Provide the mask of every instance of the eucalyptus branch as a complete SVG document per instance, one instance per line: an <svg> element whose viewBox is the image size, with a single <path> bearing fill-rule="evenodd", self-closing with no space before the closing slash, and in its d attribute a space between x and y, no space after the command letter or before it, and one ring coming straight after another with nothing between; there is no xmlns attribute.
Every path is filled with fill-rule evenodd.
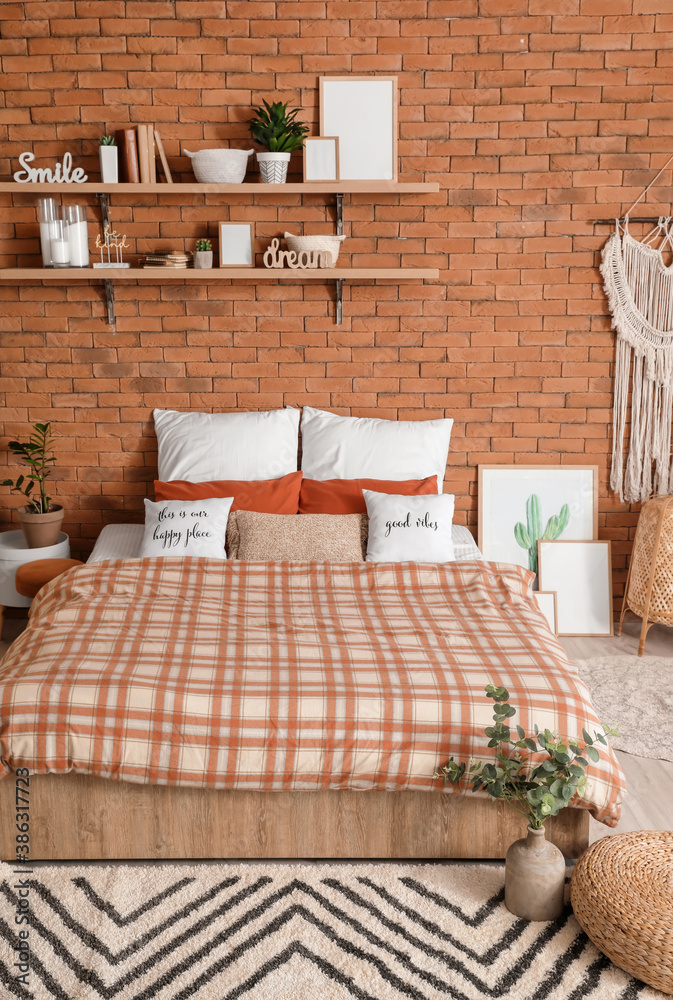
<svg viewBox="0 0 673 1000"><path fill-rule="evenodd" d="M512 808L526 817L530 826L538 830L550 816L554 816L584 793L589 762L598 762L600 755L595 743L608 746L606 736L619 736L618 730L603 725L603 732L595 731L593 737L583 728L582 740L565 738L547 729L541 732L536 724L533 735L528 735L520 725L516 725L517 740L506 722L516 714L516 709L509 705L509 694L505 688L488 685L485 692L494 702L494 725L485 728L489 748L497 748L495 764L471 760L469 766L451 759L432 776L459 788L464 779L476 791L483 789L494 798L504 799Z"/></svg>

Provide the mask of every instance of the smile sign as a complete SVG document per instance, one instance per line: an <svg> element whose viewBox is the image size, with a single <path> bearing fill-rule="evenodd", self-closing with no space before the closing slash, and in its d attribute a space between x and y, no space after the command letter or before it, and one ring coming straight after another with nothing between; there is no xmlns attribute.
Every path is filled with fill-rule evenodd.
<svg viewBox="0 0 673 1000"><path fill-rule="evenodd" d="M54 169L48 168L37 168L29 166L36 156L30 152L24 152L19 157L19 163L23 169L14 173L13 178L16 183L85 183L88 178L83 169L79 167L72 169L72 156L69 151L64 154L63 163L57 163Z"/></svg>

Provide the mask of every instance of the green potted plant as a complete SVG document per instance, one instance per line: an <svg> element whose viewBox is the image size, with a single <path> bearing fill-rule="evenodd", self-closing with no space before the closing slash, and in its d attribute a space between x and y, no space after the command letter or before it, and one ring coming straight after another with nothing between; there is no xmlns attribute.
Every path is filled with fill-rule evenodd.
<svg viewBox="0 0 673 1000"><path fill-rule="evenodd" d="M308 126L296 120L299 108L288 111L289 102L277 102L270 104L264 100L263 105L254 109L254 115L248 122L252 137L261 145L265 147L266 152L258 152L257 156L262 182L267 183L281 183L285 182L292 151L302 148L304 139L309 131Z"/></svg>
<svg viewBox="0 0 673 1000"><path fill-rule="evenodd" d="M210 269L213 265L213 257L212 244L210 239L205 238L197 240L195 253L194 254L193 265L195 269Z"/></svg>
<svg viewBox="0 0 673 1000"><path fill-rule="evenodd" d="M118 151L115 142L114 136L106 135L99 140L99 154L101 177L102 183L117 183L118 179Z"/></svg>
<svg viewBox="0 0 673 1000"><path fill-rule="evenodd" d="M10 441L9 450L27 464L31 471L25 475L19 475L17 479L5 479L2 485L11 487L11 491L22 494L28 502L26 506L18 510L18 517L29 548L38 548L53 545L58 542L64 514L62 506L53 503L46 492L46 481L51 475L51 467L56 460L52 452L51 424L36 423L28 442Z"/></svg>
<svg viewBox="0 0 673 1000"><path fill-rule="evenodd" d="M520 725L516 725L516 739L506 721L516 714L516 709L510 705L507 689L488 684L485 691L494 702L494 725L484 729L489 748L497 748L495 763L472 761L467 765L451 759L433 776L458 787L465 778L475 792L482 789L496 799L502 799L527 819L528 836L512 844L507 852L505 878L505 902L510 911L528 920L555 920L563 910L565 878L565 861L560 849L545 840L544 823L584 794L589 761L597 762L600 758L596 743L607 746L606 736L619 736L618 730L603 725L603 733L596 731L593 738L583 729L583 739L565 739L547 729L541 732L536 724L533 735L527 734Z"/></svg>

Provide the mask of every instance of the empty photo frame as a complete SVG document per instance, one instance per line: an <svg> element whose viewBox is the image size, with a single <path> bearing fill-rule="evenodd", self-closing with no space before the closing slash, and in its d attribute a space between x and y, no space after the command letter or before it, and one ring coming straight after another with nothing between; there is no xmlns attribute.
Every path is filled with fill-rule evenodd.
<svg viewBox="0 0 673 1000"><path fill-rule="evenodd" d="M338 137L310 137L304 140L303 155L303 182L335 181L339 179L339 142Z"/></svg>
<svg viewBox="0 0 673 1000"><path fill-rule="evenodd" d="M339 180L382 180L397 181L398 77L376 76L320 77L320 134L325 137L338 137L339 162Z"/></svg>
<svg viewBox="0 0 673 1000"><path fill-rule="evenodd" d="M556 595L557 619L557 634L561 636L611 636L613 632L611 554L609 541L541 541L537 542L541 591L554 591Z"/></svg>
<svg viewBox="0 0 673 1000"><path fill-rule="evenodd" d="M219 223L219 267L254 267L254 257L252 243L252 228L250 223L223 222Z"/></svg>

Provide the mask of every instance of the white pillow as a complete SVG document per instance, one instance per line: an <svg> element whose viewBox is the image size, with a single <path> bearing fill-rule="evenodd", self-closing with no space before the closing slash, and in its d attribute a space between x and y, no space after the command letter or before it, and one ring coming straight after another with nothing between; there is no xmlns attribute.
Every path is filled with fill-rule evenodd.
<svg viewBox="0 0 673 1000"><path fill-rule="evenodd" d="M155 409L153 413L158 443L158 477L160 481L183 480L196 483L220 480L264 480L278 478L297 470L299 409L287 408L282 410L238 413L192 413Z"/></svg>
<svg viewBox="0 0 673 1000"><path fill-rule="evenodd" d="M366 478L388 480L422 479L437 474L438 493L442 493L453 421L449 419L398 421L375 418L346 417L304 406L302 414L302 470L306 478L318 480Z"/></svg>
<svg viewBox="0 0 673 1000"><path fill-rule="evenodd" d="M228 517L234 497L189 501L163 501L155 502L145 499L145 526L140 557L148 557L174 555L189 556L203 556L226 560L225 542Z"/></svg>
<svg viewBox="0 0 673 1000"><path fill-rule="evenodd" d="M407 496L383 494L363 489L369 520L369 532L366 559L373 562L447 562L455 560L452 540L452 526L455 498L452 494Z"/></svg>

